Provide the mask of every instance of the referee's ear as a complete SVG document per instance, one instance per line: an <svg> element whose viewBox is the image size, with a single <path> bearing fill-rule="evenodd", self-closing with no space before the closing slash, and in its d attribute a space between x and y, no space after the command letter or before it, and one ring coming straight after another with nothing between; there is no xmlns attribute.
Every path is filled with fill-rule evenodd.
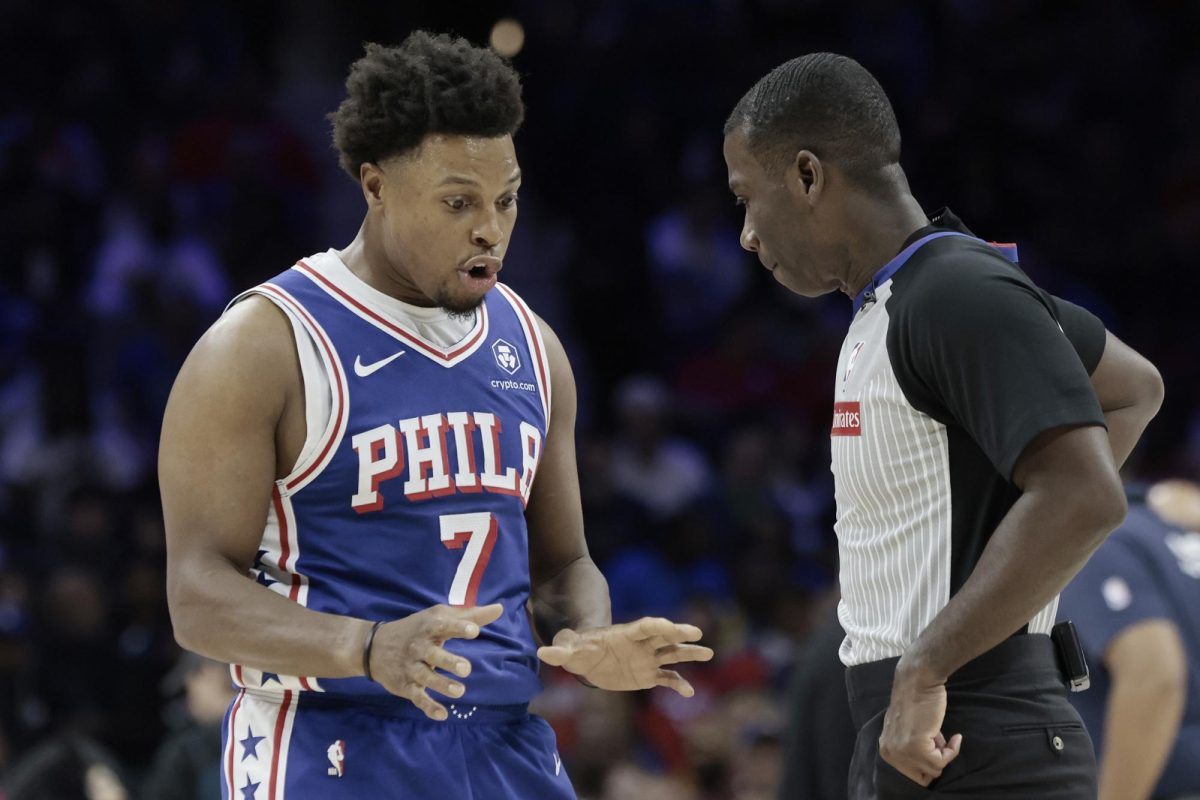
<svg viewBox="0 0 1200 800"><path fill-rule="evenodd" d="M815 205L823 192L825 181L825 173L824 166L816 154L807 149L798 152L788 171L787 178L787 185L789 190L797 200L806 202L810 205Z"/></svg>

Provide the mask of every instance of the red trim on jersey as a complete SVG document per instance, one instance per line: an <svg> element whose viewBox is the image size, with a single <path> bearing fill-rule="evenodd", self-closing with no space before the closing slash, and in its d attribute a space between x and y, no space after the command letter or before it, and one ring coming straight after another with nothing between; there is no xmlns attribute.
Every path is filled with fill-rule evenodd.
<svg viewBox="0 0 1200 800"><path fill-rule="evenodd" d="M512 305L517 309L527 328L528 337L532 346L540 380L539 389L543 402L547 429L549 426L550 404L548 379L538 335L539 331L536 327L523 301L518 298L514 292L501 284L497 284L509 299Z"/></svg>
<svg viewBox="0 0 1200 800"><path fill-rule="evenodd" d="M313 319L302 306L292 300L272 284L264 283L260 288L278 298L291 308L307 322L311 333L319 339L333 370L336 388L335 399L337 406L335 412L335 421L331 429L331 435L322 448L319 455L305 471L287 484L289 490L301 483L324 462L338 436L345 410L343 398L345 384L340 363L333 350L332 346Z"/></svg>
<svg viewBox="0 0 1200 800"><path fill-rule="evenodd" d="M295 266L315 280L327 291L335 295L377 323L423 351L430 356L444 362L449 362L475 346L482 337L486 328L485 321L487 312L485 304L481 304L478 328L474 334L460 346L447 353L423 341L410 332L381 316L362 304L327 278L316 271L301 259Z"/></svg>
<svg viewBox="0 0 1200 800"><path fill-rule="evenodd" d="M272 492L272 500L276 513L279 525L281 553L278 563L281 570L290 575L291 581L291 587L288 598L294 602L298 601L298 597L301 586L300 576L289 570L287 563L290 553L290 537L286 514L283 507L281 493L276 485Z"/></svg>
<svg viewBox="0 0 1200 800"><path fill-rule="evenodd" d="M238 695L234 702L230 715L229 730L229 738L226 763L226 774L227 784L231 799L236 789L233 775L235 750L237 745L236 732L236 717L245 693L244 688Z"/></svg>
<svg viewBox="0 0 1200 800"><path fill-rule="evenodd" d="M299 681L302 687L307 690L312 690L312 688L308 681L306 677L299 677Z"/></svg>
<svg viewBox="0 0 1200 800"><path fill-rule="evenodd" d="M272 763L270 772L268 800L276 800L276 786L282 738L288 711L292 700L292 690L284 692L276 722L273 743Z"/></svg>
<svg viewBox="0 0 1200 800"><path fill-rule="evenodd" d="M235 675L237 684L242 687L245 686L242 667L239 663L234 666Z"/></svg>

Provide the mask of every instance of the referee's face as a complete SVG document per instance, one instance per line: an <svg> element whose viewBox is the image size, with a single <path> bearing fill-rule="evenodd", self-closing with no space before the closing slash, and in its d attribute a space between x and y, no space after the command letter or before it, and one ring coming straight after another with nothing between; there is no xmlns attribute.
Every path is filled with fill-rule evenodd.
<svg viewBox="0 0 1200 800"><path fill-rule="evenodd" d="M810 297L820 296L842 288L843 282L836 277L837 249L827 238L834 226L818 224L817 202L824 182L818 179L816 190L803 184L797 165L793 165L774 176L761 165L750 150L745 132L738 130L725 137L724 150L730 188L745 214L740 243L744 249L756 253L761 264L772 272L776 280L793 292Z"/></svg>

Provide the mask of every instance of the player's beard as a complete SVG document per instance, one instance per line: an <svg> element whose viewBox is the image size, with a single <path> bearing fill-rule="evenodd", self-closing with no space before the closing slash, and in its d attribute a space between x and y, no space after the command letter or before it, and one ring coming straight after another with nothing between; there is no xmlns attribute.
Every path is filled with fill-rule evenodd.
<svg viewBox="0 0 1200 800"><path fill-rule="evenodd" d="M486 295L475 298L454 298L448 289L442 288L434 299L438 306L445 310L451 319L470 321L474 319L475 311L483 302Z"/></svg>

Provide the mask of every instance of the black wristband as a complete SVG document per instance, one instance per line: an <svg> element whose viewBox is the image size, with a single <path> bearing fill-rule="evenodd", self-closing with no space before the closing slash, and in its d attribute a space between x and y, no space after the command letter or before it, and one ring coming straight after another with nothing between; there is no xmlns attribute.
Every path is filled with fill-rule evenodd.
<svg viewBox="0 0 1200 800"><path fill-rule="evenodd" d="M370 660L373 643L376 633L380 627L384 622L381 620L374 623L369 632L364 645L362 658L363 670L365 677L370 681L374 681L371 673Z"/></svg>

